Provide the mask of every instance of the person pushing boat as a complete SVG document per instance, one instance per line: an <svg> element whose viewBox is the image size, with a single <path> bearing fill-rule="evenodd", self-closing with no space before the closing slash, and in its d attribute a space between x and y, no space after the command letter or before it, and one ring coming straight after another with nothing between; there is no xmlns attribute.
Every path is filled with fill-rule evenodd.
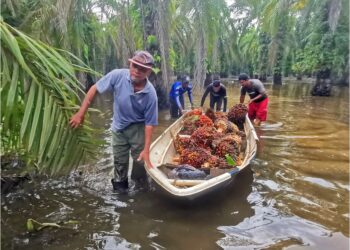
<svg viewBox="0 0 350 250"><path fill-rule="evenodd" d="M223 112L226 112L227 104L227 97L226 90L225 86L221 83L220 78L219 76L215 76L211 84L209 84L204 93L201 100L201 105L199 105L203 108L204 103L207 96L210 92L210 107L213 111L216 103L216 111L221 111L222 103L223 101Z"/></svg>
<svg viewBox="0 0 350 250"><path fill-rule="evenodd" d="M244 103L246 92L250 98L248 105L248 116L255 126L260 126L262 122L265 122L267 118L268 105L269 99L267 95L263 84L260 80L256 79L250 79L248 75L244 73L239 75L239 83L241 84L240 97L240 103Z"/></svg>
<svg viewBox="0 0 350 250"><path fill-rule="evenodd" d="M192 86L192 85L189 77L185 75L180 78L182 80L178 80L174 82L172 86L169 94L170 108L170 114L172 118L177 118L181 116L184 111L184 93L188 93L189 100L191 105L191 108L193 108Z"/></svg>
<svg viewBox="0 0 350 250"><path fill-rule="evenodd" d="M146 51L136 51L133 57L129 60L130 64L129 69L115 69L104 76L95 84L89 90L78 112L71 117L70 122L71 127L76 128L83 123L85 113L87 110L96 93L112 92L114 97L112 131L112 141L114 161L114 176L112 183L114 190L122 193L127 191L129 186L128 178L129 152L134 160L134 166L132 170L131 177L136 183L136 185L143 185L147 184L147 178L143 162L144 161L149 168L153 167L150 161L149 154L152 134L154 126L158 125L158 108L156 91L151 82L149 82L148 77L151 73L154 60L151 54Z"/></svg>

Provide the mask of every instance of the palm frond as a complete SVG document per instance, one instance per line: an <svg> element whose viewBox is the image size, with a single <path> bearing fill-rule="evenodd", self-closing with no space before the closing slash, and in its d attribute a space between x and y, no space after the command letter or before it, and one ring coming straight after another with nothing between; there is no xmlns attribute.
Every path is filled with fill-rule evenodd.
<svg viewBox="0 0 350 250"><path fill-rule="evenodd" d="M95 72L83 66L73 56L69 57L75 64L69 62L56 50L45 44L31 38L0 20L1 49L2 47L1 60L2 64L1 71L1 77L2 83L1 90L2 106L5 99L1 115L1 126L2 143L1 154L22 151L33 160L39 172L53 174L66 173L80 163L75 159L85 159L96 152L96 144L86 138L92 139L97 132L86 125L76 130L72 130L69 126L69 119L74 111L78 109L79 92L83 92L82 87L75 76L75 71ZM19 138L19 143L10 143L11 138Z"/></svg>

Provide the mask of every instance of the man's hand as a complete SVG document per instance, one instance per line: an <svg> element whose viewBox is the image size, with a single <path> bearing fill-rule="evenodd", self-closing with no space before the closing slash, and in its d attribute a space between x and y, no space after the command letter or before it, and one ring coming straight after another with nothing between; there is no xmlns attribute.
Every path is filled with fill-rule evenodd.
<svg viewBox="0 0 350 250"><path fill-rule="evenodd" d="M73 128L76 128L84 122L84 115L82 115L78 112L72 116L69 123L71 124L69 125Z"/></svg>
<svg viewBox="0 0 350 250"><path fill-rule="evenodd" d="M144 160L144 163L145 161L147 167L149 168L153 168L153 166L151 162L150 161L149 155L149 151L147 151L143 150L140 154L137 160L139 161Z"/></svg>
<svg viewBox="0 0 350 250"><path fill-rule="evenodd" d="M89 90L85 97L81 106L78 112L74 114L71 118L69 123L72 128L76 128L84 122L84 116L87 110L97 91L96 85L94 84Z"/></svg>

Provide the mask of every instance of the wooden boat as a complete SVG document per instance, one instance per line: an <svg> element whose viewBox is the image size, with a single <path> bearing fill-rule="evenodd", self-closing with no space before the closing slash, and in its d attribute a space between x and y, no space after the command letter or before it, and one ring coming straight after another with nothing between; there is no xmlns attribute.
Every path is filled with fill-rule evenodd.
<svg viewBox="0 0 350 250"><path fill-rule="evenodd" d="M154 182L169 195L180 199L191 200L207 194L222 188L232 182L239 172L246 168L254 157L257 149L257 142L258 138L254 128L248 117L245 118L244 131L246 135L246 146L243 160L241 165L227 170L219 169L223 172L217 175L217 176L207 180L190 180L170 179L162 170L162 166L165 164L172 162L173 158L176 154L176 152L173 141L174 136L182 129L182 122L184 115L177 120L156 139L152 144L150 148L150 159L154 167L152 168L145 167L147 172Z"/></svg>

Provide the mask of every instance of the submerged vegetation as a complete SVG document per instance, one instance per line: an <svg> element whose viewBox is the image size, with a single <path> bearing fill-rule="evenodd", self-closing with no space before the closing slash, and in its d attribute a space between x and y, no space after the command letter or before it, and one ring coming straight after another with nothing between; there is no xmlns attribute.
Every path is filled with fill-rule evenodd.
<svg viewBox="0 0 350 250"><path fill-rule="evenodd" d="M281 84L283 76L294 76L300 79L304 76L326 79L332 83L349 84L349 0L237 0L230 4L223 0L99 0L29 0L9 0L2 3L1 16L1 154L14 154L23 156L41 172L54 174L67 172L87 156L92 154L94 133L87 120L84 126L75 131L68 128L68 119L80 103L79 94L97 80L99 76L115 68L127 67L127 60L137 48L149 50L155 56L156 68L151 76L158 93L161 108L167 105L167 94L175 74L187 73L192 76L194 88L199 91L213 72L224 77L246 72L263 80L272 75L274 84Z"/></svg>

